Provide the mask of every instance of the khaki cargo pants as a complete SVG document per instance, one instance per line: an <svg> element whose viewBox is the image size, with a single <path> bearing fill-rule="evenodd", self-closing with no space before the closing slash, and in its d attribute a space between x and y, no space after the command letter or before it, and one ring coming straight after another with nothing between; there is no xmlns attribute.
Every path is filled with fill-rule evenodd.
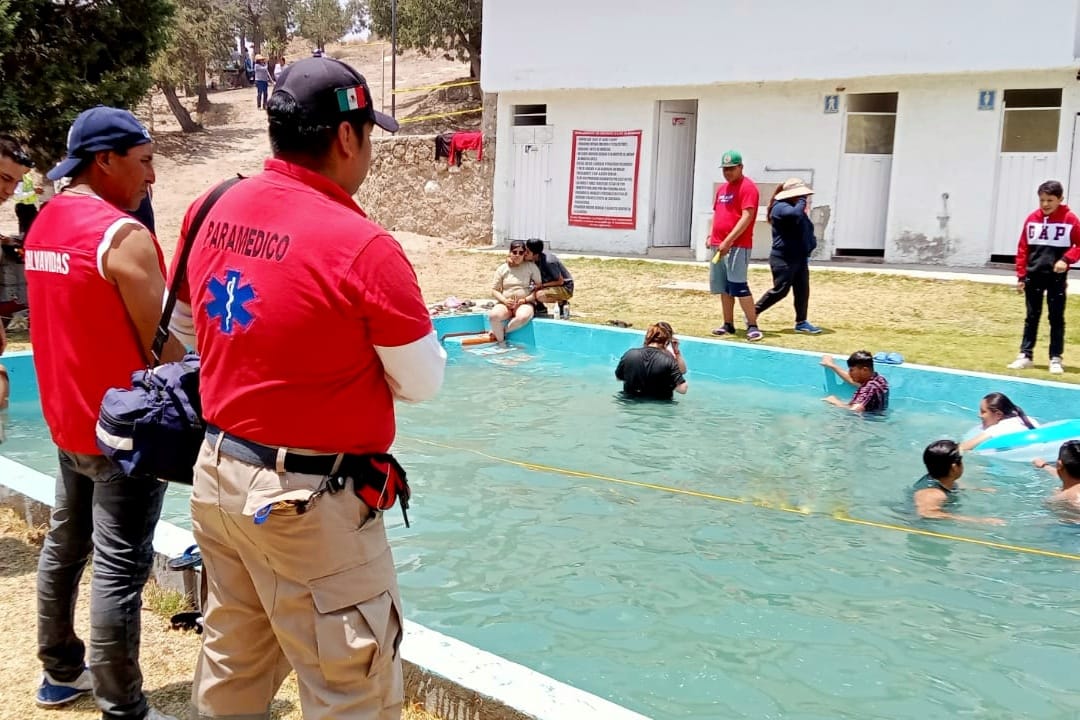
<svg viewBox="0 0 1080 720"><path fill-rule="evenodd" d="M261 525L254 522L255 511L271 503L308 498L323 482L323 477L277 472L231 458L206 441L197 459L191 505L195 540L199 543L208 583L203 643L193 682L192 716L198 720L268 718L270 703L290 669L296 671L304 720L398 720L403 700L403 675L398 649L402 635L400 601L395 570L381 515L373 518L351 489L320 496L303 515L290 508L273 510Z"/></svg>

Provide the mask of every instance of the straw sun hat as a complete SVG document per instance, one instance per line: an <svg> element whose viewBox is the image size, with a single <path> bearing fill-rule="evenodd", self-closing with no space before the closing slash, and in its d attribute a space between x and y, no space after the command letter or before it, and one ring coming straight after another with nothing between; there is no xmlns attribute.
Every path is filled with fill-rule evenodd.
<svg viewBox="0 0 1080 720"><path fill-rule="evenodd" d="M798 178L790 178L783 183L782 191L776 195L776 200L778 201L803 196L813 195L815 191L802 180Z"/></svg>

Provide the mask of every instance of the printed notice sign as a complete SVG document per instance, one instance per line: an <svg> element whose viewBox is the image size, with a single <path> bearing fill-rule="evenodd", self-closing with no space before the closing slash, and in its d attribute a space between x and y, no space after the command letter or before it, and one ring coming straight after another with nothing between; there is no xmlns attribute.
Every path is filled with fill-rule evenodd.
<svg viewBox="0 0 1080 720"><path fill-rule="evenodd" d="M636 225L637 184L642 131L588 131L574 130L573 135L568 216L568 224L574 226L619 229L634 229Z"/></svg>

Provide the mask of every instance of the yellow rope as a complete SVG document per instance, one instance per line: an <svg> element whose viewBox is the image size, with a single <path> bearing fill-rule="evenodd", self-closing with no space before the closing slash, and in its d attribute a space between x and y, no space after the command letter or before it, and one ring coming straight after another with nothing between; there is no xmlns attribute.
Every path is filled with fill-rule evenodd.
<svg viewBox="0 0 1080 720"><path fill-rule="evenodd" d="M475 108L445 113L414 117L411 117L399 120L399 124L405 124L418 122L426 120L435 119L479 112L481 112L483 108Z"/></svg>
<svg viewBox="0 0 1080 720"><path fill-rule="evenodd" d="M477 80L472 80L448 84L440 84L407 88L400 88L393 90L393 94L400 94L419 91L434 90L475 85L480 82Z"/></svg>
<svg viewBox="0 0 1080 720"><path fill-rule="evenodd" d="M400 437L399 439L444 449L471 453L480 457L532 471L607 482L733 504L747 505L806 516L826 517L839 522L970 544L1007 551L1073 561L1080 561L1080 554L1065 553L968 537L861 519L849 516L841 511L828 515L793 506L726 496L711 493L625 479L505 458L467 447L456 446L423 439Z"/></svg>

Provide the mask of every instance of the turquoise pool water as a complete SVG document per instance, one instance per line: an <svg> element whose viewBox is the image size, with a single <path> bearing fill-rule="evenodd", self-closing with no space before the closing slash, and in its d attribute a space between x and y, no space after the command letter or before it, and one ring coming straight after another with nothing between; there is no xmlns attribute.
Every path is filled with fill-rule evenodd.
<svg viewBox="0 0 1080 720"><path fill-rule="evenodd" d="M1040 504L1053 485L1049 477L1024 466L970 459L968 484L993 487L997 493L966 492L959 508L966 514L999 516L1009 523L1001 528L915 521L906 491L921 473L921 449L934 438L960 435L974 424L978 397L1001 387L1037 416L1054 420L1054 407L1080 407L1074 390L973 376L926 374L910 368L884 369L893 382L893 410L885 420L862 420L822 405L823 373L810 355L750 351L719 343L684 343L691 367L691 394L672 404L627 404L618 398L611 372L618 352L640 341L632 333L586 330L558 323L540 323L525 339L524 362L512 365L453 349L445 389L436 402L401 409L397 451L414 483L413 527L405 530L396 511L388 514L407 612L415 621L657 718L779 718L1076 717L1080 712L1075 677L1080 607L1073 597L1077 562L834 520L834 512L890 526L922 529L1011 545L1080 555L1080 528L1062 525ZM48 472L52 466L32 398L19 398L11 412L4 454ZM175 491L168 512L182 522L184 493ZM739 503L671 492L672 488L754 502ZM804 508L808 515L780 511L779 506Z"/></svg>

